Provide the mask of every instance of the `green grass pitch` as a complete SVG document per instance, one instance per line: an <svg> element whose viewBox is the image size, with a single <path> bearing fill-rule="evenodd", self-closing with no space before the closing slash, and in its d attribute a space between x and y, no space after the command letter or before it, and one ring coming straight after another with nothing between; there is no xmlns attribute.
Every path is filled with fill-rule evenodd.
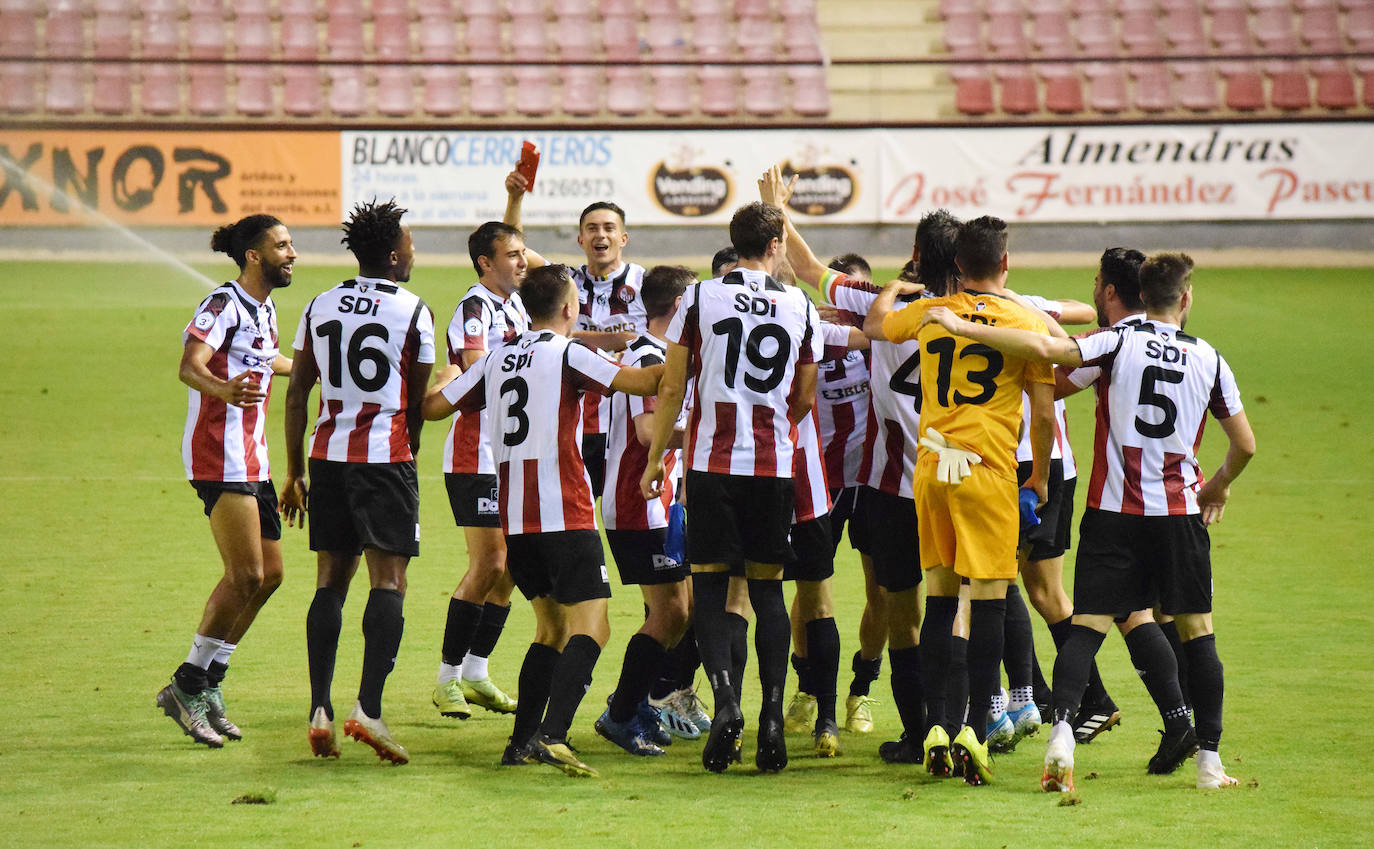
<svg viewBox="0 0 1374 849"><path fill-rule="evenodd" d="M575 782L546 767L497 768L510 719L480 713L468 722L441 719L429 703L447 600L466 563L460 534L452 525L439 470L444 424L427 427L421 454L422 555L411 564L405 638L385 698L387 722L413 755L408 767L384 767L367 748L346 740L339 762L312 760L306 740L308 697L303 619L314 585L314 563L301 530L285 530L286 580L236 654L225 692L246 739L215 752L193 744L153 706L153 696L183 657L219 563L199 502L183 479L179 456L186 390L176 379L181 330L205 289L164 265L0 262L0 533L5 553L0 598L0 844L8 846L389 846L968 846L1346 847L1370 845L1374 828L1374 644L1370 506L1374 477L1371 270L1198 269L1192 331L1217 345L1236 371L1260 450L1213 534L1219 651L1228 672L1223 759L1240 788L1204 794L1192 788L1192 763L1171 778L1145 775L1159 721L1116 636L1099 656L1103 675L1126 716L1123 726L1079 751L1078 806L1038 792L1043 736L996 760L993 785L977 790L878 761L876 748L897 726L885 675L875 686L878 730L867 738L844 734L845 755L831 762L808 757L809 737L790 736L791 764L780 776L756 776L750 760L720 777L701 770L698 743L677 742L662 759L632 759L596 736L590 728L618 674L621 652L643 616L638 594L615 586L611 639L573 729L574 740L604 779ZM857 559L845 544L837 563L837 615L843 640L842 693L863 597ZM468 268L425 268L423 255L412 286L432 306L441 329L473 276ZM350 703L360 664L363 580L348 601L335 690L336 705ZM529 606L519 599L492 663L493 676L511 691L533 626ZM1013 289L1089 300L1091 269L1013 270ZM277 297L285 347L306 300L345 274L301 265L293 286ZM1085 473L1090 459L1091 397L1073 399L1069 430ZM283 468L280 380L272 402L269 440L279 476ZM1201 453L1206 472L1220 463L1224 441L1213 423ZM752 751L757 690L746 698L746 756ZM1036 618L1042 664L1051 662L1050 640ZM243 795L263 795L270 804L230 804ZM231 265L204 269L222 279Z"/></svg>

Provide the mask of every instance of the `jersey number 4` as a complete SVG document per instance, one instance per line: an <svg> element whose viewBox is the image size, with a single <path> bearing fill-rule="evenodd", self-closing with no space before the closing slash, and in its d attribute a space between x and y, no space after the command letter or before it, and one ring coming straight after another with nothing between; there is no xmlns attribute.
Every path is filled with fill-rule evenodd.
<svg viewBox="0 0 1374 849"><path fill-rule="evenodd" d="M391 366L385 354L380 349L363 346L366 341L373 338L379 338L384 342L389 340L389 332L386 326L379 323L367 323L356 328L347 343L346 358L349 375L354 385L364 392L374 392L385 386L391 374ZM345 357L342 321L332 320L321 324L315 330L316 335L327 340L329 347L328 381L333 387L342 388L343 364ZM363 363L371 363L371 376L364 374Z"/></svg>

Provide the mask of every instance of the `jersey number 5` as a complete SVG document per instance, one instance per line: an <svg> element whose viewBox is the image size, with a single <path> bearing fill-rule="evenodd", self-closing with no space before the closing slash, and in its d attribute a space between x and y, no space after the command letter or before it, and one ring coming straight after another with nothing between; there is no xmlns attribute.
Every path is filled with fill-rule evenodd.
<svg viewBox="0 0 1374 849"><path fill-rule="evenodd" d="M389 332L386 326L379 323L367 323L356 328L348 341L346 355L349 374L354 384L363 392L374 392L385 386L390 376L391 366L385 354L377 348L364 347L364 343L370 338L379 338L384 342L389 340ZM329 345L329 365L327 378L332 386L341 389L344 348L342 336L344 326L337 319L320 324L315 331L316 335L327 340ZM372 364L370 377L364 374L362 366L364 362Z"/></svg>
<svg viewBox="0 0 1374 849"><path fill-rule="evenodd" d="M1138 405L1142 407L1156 407L1162 412L1162 419L1158 424L1148 423L1137 414L1134 421L1137 432L1148 438L1165 438L1174 434L1178 412L1174 401L1156 391L1156 383L1181 384L1185 378L1183 372L1155 366L1146 366L1143 370Z"/></svg>

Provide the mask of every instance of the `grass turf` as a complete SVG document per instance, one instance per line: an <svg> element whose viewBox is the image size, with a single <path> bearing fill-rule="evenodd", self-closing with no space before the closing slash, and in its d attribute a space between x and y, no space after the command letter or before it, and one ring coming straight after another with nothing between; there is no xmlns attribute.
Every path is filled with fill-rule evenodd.
<svg viewBox="0 0 1374 849"><path fill-rule="evenodd" d="M1219 650L1228 674L1223 761L1243 785L1232 792L1198 793L1191 762L1173 777L1146 776L1143 768L1157 741L1157 717L1115 636L1099 655L1103 676L1125 715L1124 725L1079 752L1077 806L1037 792L1043 736L996 760L994 785L976 790L878 761L876 747L897 726L884 675L875 686L877 731L866 738L844 734L845 755L831 762L810 758L807 736L789 736L792 762L780 776L755 776L751 760L757 693L746 695L745 765L718 777L701 771L699 743L677 742L662 759L631 759L590 729L615 681L623 648L643 614L638 594L615 585L611 639L572 731L575 742L603 779L575 782L545 767L498 768L510 718L480 713L467 722L441 719L429 703L448 596L465 566L461 534L453 528L438 467L445 425L429 425L421 454L422 554L410 567L406 635L386 692L386 720L413 756L408 767L384 767L367 748L344 739L339 762L311 760L305 738L308 701L303 627L315 569L302 531L285 531L286 580L235 655L225 693L246 739L215 752L192 744L153 706L153 696L183 657L202 605L221 568L207 527L178 460L186 391L176 380L181 331L204 288L159 265L3 263L0 291L1 533L8 559L0 593L0 708L0 843L12 846L147 846L194 842L217 846L573 845L896 846L927 836L955 846L1154 845L1246 847L1366 845L1374 818L1369 698L1374 692L1368 493L1374 481L1370 420L1374 384L1365 365L1374 312L1361 287L1374 279L1369 270L1198 270L1192 330L1218 346L1236 371L1260 449L1213 536ZM837 562L836 604L843 645L842 698L863 598L856 556L844 545ZM361 660L360 618L367 584L357 583L345 613L334 701L346 713ZM533 625L530 610L519 598L492 662L494 678L511 691ZM421 266L412 285L445 325L472 272ZM1022 291L1088 300L1093 273L1083 269L1015 271L1011 285ZM307 299L344 275L304 266L278 298L284 348ZM1090 461L1091 396L1071 400L1070 432L1085 475ZM269 443L280 474L282 382L272 402ZM1219 463L1225 442L1213 422L1201 453L1206 472ZM1048 674L1052 643L1037 619L1037 643Z"/></svg>

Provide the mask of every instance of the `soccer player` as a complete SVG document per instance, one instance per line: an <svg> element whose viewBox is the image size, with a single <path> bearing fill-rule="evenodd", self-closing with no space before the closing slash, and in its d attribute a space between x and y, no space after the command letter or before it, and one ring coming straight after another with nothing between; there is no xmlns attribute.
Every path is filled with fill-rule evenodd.
<svg viewBox="0 0 1374 849"><path fill-rule="evenodd" d="M597 772L579 760L567 743L568 731L609 633L606 602L610 593L590 482L580 454L580 419L584 393L617 391L643 396L655 394L662 367L624 368L569 338L579 315L577 293L567 267L548 264L530 272L522 287L522 300L532 323L529 329L454 380L454 366L448 367L425 398L425 417L438 420L456 410L467 415L484 408L490 410L502 525L506 537L508 570L520 591L533 603L537 633L519 674L520 699L510 742L501 760L504 765L543 761L571 776L594 776Z"/></svg>
<svg viewBox="0 0 1374 849"><path fill-rule="evenodd" d="M742 565L757 623L755 642L763 694L755 764L762 772L778 771L786 765L783 706L790 626L781 588L782 565L793 558L788 539L794 501L791 430L812 408L821 342L815 308L797 288L783 286L772 277L785 257L784 215L778 207L757 202L739 208L731 219L730 238L741 259L737 268L722 277L690 286L668 329L668 351L642 490L646 498L658 497L663 488L663 453L670 441L689 377L696 379L695 403L690 414L685 455L688 558L693 572L695 632L714 695L715 714L703 753L703 766L718 773L739 757L738 746L744 723L731 672L726 601L730 571Z"/></svg>
<svg viewBox="0 0 1374 849"><path fill-rule="evenodd" d="M405 765L410 757L382 720L381 695L401 643L407 563L419 550L419 499L414 454L420 442L420 405L435 358L433 316L427 304L399 284L409 281L416 253L409 227L401 221L406 211L393 202L357 204L345 224L343 243L358 259L358 275L316 296L303 313L293 345L295 353L285 413L288 468L280 505L288 524L305 522L308 493L310 549L317 552L317 589L306 619L311 697L309 740L315 756L339 756L330 693L346 594L362 555L366 560L371 588L361 622L365 641L358 698L343 727L346 734L374 749L382 760ZM320 385L320 408L312 440L308 484L303 446L308 397L318 378Z"/></svg>
<svg viewBox="0 0 1374 849"><path fill-rule="evenodd" d="M865 318L865 330L873 339L920 342L920 451L913 475L913 492L920 531L920 562L928 577L926 624L921 636L950 633L961 577L970 581L968 656L970 720L950 742L937 708L927 720L931 726L923 746L927 763L951 754L962 762L964 781L975 786L989 781L992 773L984 735L993 696L1000 688L1007 587L1017 572L1016 547L1020 521L1018 498L1034 507L1045 501L1053 421L1053 372L1043 364L1001 354L921 322L923 314L938 305L988 323L1046 333L1044 321L1005 297L1008 264L1006 224L999 219L986 216L961 224L955 243L955 259L962 275L959 293L918 301L893 312L894 298L910 288L899 281L886 287ZM1029 396L1033 469L1022 496L1017 494L1015 449L1021 424L1023 391ZM928 675L926 691L944 686L936 674Z"/></svg>
<svg viewBox="0 0 1374 849"><path fill-rule="evenodd" d="M241 270L238 277L215 289L202 301L184 331L179 377L188 387L188 410L181 450L188 479L203 503L225 571L207 601L188 656L156 698L157 705L195 741L215 748L242 737L239 727L227 718L221 686L231 654L281 580L280 526L265 437L266 411L272 375L289 373L292 361L280 355L276 309L270 293L290 284L296 255L288 229L272 215L252 215L214 231L211 250L228 254Z"/></svg>
<svg viewBox="0 0 1374 849"><path fill-rule="evenodd" d="M658 710L650 707L648 698L658 673L667 663L669 652L684 635L689 617L688 565L675 558L667 549L669 510L676 494L672 482L677 472L680 437L673 440L663 462L668 480L659 498L645 501L639 487L652 437L654 398L613 393L608 431L607 482L602 502L606 537L623 584L640 586L646 610L644 625L629 639L613 699L596 723L596 731L632 754L654 756L664 754L655 741L660 719ZM697 281L692 270L679 266L656 266L646 273L641 293L648 317L649 331L630 343L621 361L625 366L646 366L664 363L667 328L686 288ZM679 727L683 737L699 737L701 730L689 722ZM679 709L675 699L670 709Z"/></svg>
<svg viewBox="0 0 1374 849"><path fill-rule="evenodd" d="M949 314L931 315L930 320L1010 355L1100 369L1094 462L1075 573L1074 629L1057 657L1054 678L1054 722L1046 756L1042 788L1053 791L1073 789L1074 740L1070 724L1085 684L1087 667L1114 618L1148 607L1157 593L1159 610L1175 619L1186 656L1200 747L1196 785L1203 790L1236 785L1225 773L1217 752L1222 729L1223 676L1211 624L1212 590L1208 526L1222 518L1232 483L1254 455L1255 443L1230 366L1207 342L1183 332L1193 303L1192 260L1185 254L1161 253L1140 265L1140 292L1147 316L1141 324L1118 326L1077 339L1038 339L997 328L978 328ZM1226 457L1216 473L1204 482L1195 453L1209 411L1229 439Z"/></svg>
<svg viewBox="0 0 1374 849"><path fill-rule="evenodd" d="M456 525L463 529L469 565L449 600L437 681L432 700L442 715L467 719L473 703L493 712L513 713L518 703L492 683L487 666L508 616L513 585L506 571L506 547L499 520L497 479L491 444L489 413L485 410L455 417L445 442L444 459L445 483ZM529 323L518 290L528 270L523 235L515 227L496 221L484 223L469 235L468 249L478 280L461 299L448 326L447 342L449 363L468 371L492 350L528 329Z"/></svg>

